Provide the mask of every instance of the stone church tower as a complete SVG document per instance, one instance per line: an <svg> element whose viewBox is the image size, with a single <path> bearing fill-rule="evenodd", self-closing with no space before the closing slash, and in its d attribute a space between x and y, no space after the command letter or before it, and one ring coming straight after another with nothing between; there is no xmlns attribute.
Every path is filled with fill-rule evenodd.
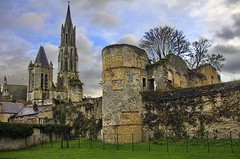
<svg viewBox="0 0 240 159"><path fill-rule="evenodd" d="M76 45L76 27L74 26L73 25L71 17L70 9L70 5L68 5L67 13L64 26L62 23L61 32L61 40L59 49L58 62L58 69L59 71L57 81L57 88L61 90L68 90L68 99L70 99L73 101L77 102L82 100L83 92L82 85L84 84L80 81L79 76L77 69L78 65L78 57Z"/></svg>
<svg viewBox="0 0 240 159"><path fill-rule="evenodd" d="M49 98L49 91L52 90L53 74L53 66L52 62L49 63L44 49L41 45L34 63L31 61L28 67L29 78L28 82L27 99L28 101L37 100L44 100Z"/></svg>
<svg viewBox="0 0 240 159"><path fill-rule="evenodd" d="M68 7L67 14L64 26L62 24L61 31L61 40L59 53L58 58L58 67L59 71L58 76L58 88L64 89L65 86L67 88L69 85L69 81L70 79L74 79L79 80L79 76L77 70L78 57L75 40L76 38L76 29L75 25L74 28L72 22L71 17L69 4Z"/></svg>
<svg viewBox="0 0 240 159"><path fill-rule="evenodd" d="M78 57L76 45L76 27L72 23L70 11L70 5L68 5L67 13L65 23L61 28L61 41L59 49L58 62L58 71L59 69L57 80L57 87L53 83L53 65L50 61L50 64L49 64L43 47L41 46L39 50L38 54L34 63L30 62L28 67L29 75L28 89L27 100L30 101L35 101L42 102L47 99L54 98L60 100L76 102L82 101L83 95L83 90L82 85L84 84L80 81L79 76L77 69Z"/></svg>

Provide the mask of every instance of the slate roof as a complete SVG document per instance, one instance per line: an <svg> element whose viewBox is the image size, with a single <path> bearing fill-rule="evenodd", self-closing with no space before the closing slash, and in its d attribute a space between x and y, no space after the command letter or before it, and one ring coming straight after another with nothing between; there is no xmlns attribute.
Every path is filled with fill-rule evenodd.
<svg viewBox="0 0 240 159"><path fill-rule="evenodd" d="M38 106L38 110L36 112L33 108L33 106L24 106L26 107L22 107L22 108L19 112L19 113L14 116L17 117L29 115L32 115L40 113L42 111L48 107L49 106Z"/></svg>
<svg viewBox="0 0 240 159"><path fill-rule="evenodd" d="M24 106L24 104L20 103L5 102L1 102L2 108L2 113L6 113L15 114L19 112Z"/></svg>
<svg viewBox="0 0 240 159"><path fill-rule="evenodd" d="M49 64L45 51L43 46L40 46L36 59L35 58L35 63L41 63L43 67L44 66L49 66Z"/></svg>

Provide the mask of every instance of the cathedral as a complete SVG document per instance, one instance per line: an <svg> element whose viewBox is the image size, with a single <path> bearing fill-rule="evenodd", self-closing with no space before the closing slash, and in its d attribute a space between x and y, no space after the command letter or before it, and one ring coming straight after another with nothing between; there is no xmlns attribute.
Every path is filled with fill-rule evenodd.
<svg viewBox="0 0 240 159"><path fill-rule="evenodd" d="M79 78L79 74L77 70L78 62L78 55L76 45L76 28L72 22L70 10L70 5L68 5L67 13L64 26L62 23L61 30L61 39L59 48L58 61L58 70L59 70L57 79L57 83L58 84L54 85L53 80L53 65L51 61L49 63L43 46L40 46L37 56L33 64L32 60L28 67L28 83L27 96L27 100L39 103L43 103L49 99L55 99L65 101L78 102L82 100L83 94L83 90L82 86L83 84Z"/></svg>

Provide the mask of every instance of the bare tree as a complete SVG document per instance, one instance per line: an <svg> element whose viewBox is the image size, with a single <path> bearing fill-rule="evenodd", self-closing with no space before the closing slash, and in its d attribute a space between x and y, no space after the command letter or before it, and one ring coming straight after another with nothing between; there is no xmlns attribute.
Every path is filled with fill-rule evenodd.
<svg viewBox="0 0 240 159"><path fill-rule="evenodd" d="M187 52L189 44L185 38L182 31L179 31L174 28L172 28L168 26L163 26L165 27L159 27L151 29L150 30L149 32L145 32L145 34L141 40L140 41L140 47L141 47L146 50L151 60L156 61L160 59L165 58L166 54L173 53L177 55L180 55Z"/></svg>
<svg viewBox="0 0 240 159"><path fill-rule="evenodd" d="M187 63L189 68L192 69L197 68L201 65L206 64L204 63L208 63L210 64L218 70L221 71L221 68L225 65L221 63L226 60L225 59L222 54L208 54L208 50L211 46L211 44L208 39L201 38L197 41L195 41L191 44L189 54L184 57L184 58Z"/></svg>
<svg viewBox="0 0 240 159"><path fill-rule="evenodd" d="M171 39L173 39L172 44L172 53L176 54L174 55L183 56L181 55L185 54L189 52L189 48L190 44L186 39L184 34L183 36L183 32L181 31L176 30L174 33L174 37Z"/></svg>
<svg viewBox="0 0 240 159"><path fill-rule="evenodd" d="M209 55L209 53L207 56L206 63L209 63L210 64L218 70L221 71L221 70L224 65L224 64L221 63L223 62L227 59L222 56L224 55L218 54L213 54Z"/></svg>
<svg viewBox="0 0 240 159"><path fill-rule="evenodd" d="M188 55L189 57L190 58L185 61L189 64L188 65L191 69L199 67L201 64L205 63L206 57L207 52L209 48L211 45L211 44L207 39L201 38L197 41L195 41L191 44L190 49L190 53Z"/></svg>

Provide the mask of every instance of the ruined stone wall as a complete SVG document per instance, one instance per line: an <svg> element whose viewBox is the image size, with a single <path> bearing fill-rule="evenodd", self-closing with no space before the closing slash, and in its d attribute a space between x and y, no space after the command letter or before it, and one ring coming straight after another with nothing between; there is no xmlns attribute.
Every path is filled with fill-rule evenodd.
<svg viewBox="0 0 240 159"><path fill-rule="evenodd" d="M73 136L77 136L86 137L90 138L90 134L92 133L94 139L95 138L101 139L100 133L102 126L102 98L101 97L97 98L84 98L83 101L79 102L71 103L67 103L57 104L55 108L55 114L58 125L62 123L60 122L61 118L65 117L65 124L72 127L71 135Z"/></svg>
<svg viewBox="0 0 240 159"><path fill-rule="evenodd" d="M229 138L229 132L232 131L233 138L240 138L240 81L235 81L233 82L223 83L198 87L181 89L179 90L164 92L144 92L142 93L145 104L145 111L143 119L144 124L144 128L145 134L152 131L153 132L159 129L165 133L171 134L176 137L181 137L188 134L192 137L198 137L200 136L205 137L207 130L211 135L215 131L217 131L217 138Z"/></svg>
<svg viewBox="0 0 240 159"><path fill-rule="evenodd" d="M213 66L209 64L204 64L206 65L203 65L196 69L196 72L198 72L202 74L206 77L206 80L204 84L206 85L214 83L220 83L221 81L220 77L217 72L217 71Z"/></svg>
<svg viewBox="0 0 240 159"><path fill-rule="evenodd" d="M77 102L82 101L83 96L83 92L82 85L69 85L68 88L68 99L71 99L72 102Z"/></svg>
<svg viewBox="0 0 240 159"><path fill-rule="evenodd" d="M151 90L170 90L174 88L185 88L199 86L212 84L219 83L221 82L220 77L217 72L216 69L209 64L206 64L194 70L192 70L188 69L187 65L183 60L181 57L172 54L168 54L165 59L162 59L156 63L148 65L147 64L148 78L154 80L154 86L155 88ZM152 89L147 89L150 90Z"/></svg>
<svg viewBox="0 0 240 159"><path fill-rule="evenodd" d="M160 62L152 65L149 65L147 66L148 70L148 78L150 79L154 79L155 87L156 87L155 90L168 90L176 87L180 87L184 88L189 87L189 81L188 83L189 78L187 65L186 64L181 58L181 57L171 54L168 54L166 58L159 61Z"/></svg>
<svg viewBox="0 0 240 159"><path fill-rule="evenodd" d="M142 102L141 98L140 91L143 91L146 86L147 82L147 72L145 66L149 63L148 58L144 50L143 50L131 45L121 44L117 45L113 45L105 47L102 52L103 71L102 74L103 102L102 100L103 126L104 142L109 143L116 143L116 136L119 136L118 143L131 143L133 139L129 140L119 137L122 136L130 136L134 133L140 134L135 137L134 142L138 142L142 141L141 134L142 124L140 118L142 110Z"/></svg>
<svg viewBox="0 0 240 159"><path fill-rule="evenodd" d="M54 98L58 100L67 100L68 99L68 95L65 91L61 91L57 90L59 91L50 91L50 93L48 94L50 94L49 98Z"/></svg>

